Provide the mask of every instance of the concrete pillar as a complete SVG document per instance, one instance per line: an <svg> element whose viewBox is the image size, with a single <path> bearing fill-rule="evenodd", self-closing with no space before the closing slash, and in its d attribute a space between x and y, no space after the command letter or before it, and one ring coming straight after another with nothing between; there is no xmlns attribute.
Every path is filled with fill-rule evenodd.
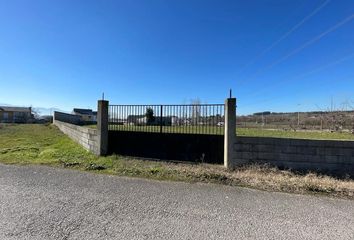
<svg viewBox="0 0 354 240"><path fill-rule="evenodd" d="M53 116L53 123L54 125L57 117L57 111L54 111L53 114L52 118Z"/></svg>
<svg viewBox="0 0 354 240"><path fill-rule="evenodd" d="M109 102L104 100L99 100L98 103L97 122L97 126L99 142L99 155L102 156L106 155L108 152L108 108Z"/></svg>
<svg viewBox="0 0 354 240"><path fill-rule="evenodd" d="M236 142L236 98L229 98L225 100L225 119L224 146L224 166L228 168L229 169L234 169L235 165L233 161L234 155L234 146Z"/></svg>

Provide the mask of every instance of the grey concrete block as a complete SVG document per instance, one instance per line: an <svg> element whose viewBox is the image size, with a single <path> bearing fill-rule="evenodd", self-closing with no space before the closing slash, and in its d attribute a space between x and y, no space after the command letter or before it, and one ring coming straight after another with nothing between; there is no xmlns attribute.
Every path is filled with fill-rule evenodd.
<svg viewBox="0 0 354 240"><path fill-rule="evenodd" d="M256 155L255 159L260 160L275 160L275 154L273 153L261 152L257 152Z"/></svg>
<svg viewBox="0 0 354 240"><path fill-rule="evenodd" d="M337 164L339 159L341 158L338 156L328 155L324 155L326 156L323 156L325 163L330 163Z"/></svg>
<svg viewBox="0 0 354 240"><path fill-rule="evenodd" d="M297 153L297 147L295 146L288 145L286 146L280 146L281 151L279 152L284 153L293 154Z"/></svg>
<svg viewBox="0 0 354 240"><path fill-rule="evenodd" d="M248 152L250 151L252 146L249 144L235 144L234 147L235 151Z"/></svg>
<svg viewBox="0 0 354 240"><path fill-rule="evenodd" d="M98 150L97 150L99 145L98 140L98 134L93 134L98 132L97 131L97 130L74 125L68 123L64 123L59 121L55 121L54 123L63 133L67 135L73 140L82 146L86 149L94 153L95 154L97 154Z"/></svg>
<svg viewBox="0 0 354 240"><path fill-rule="evenodd" d="M271 152L269 153L275 152L276 146L271 144L257 144L259 145L254 145L252 149L253 151L262 152Z"/></svg>
<svg viewBox="0 0 354 240"><path fill-rule="evenodd" d="M296 148L297 154L310 155L316 155L317 153L317 149L316 147L308 146L296 146Z"/></svg>
<svg viewBox="0 0 354 240"><path fill-rule="evenodd" d="M240 152L235 154L236 158L247 160L252 160L253 158L253 153L251 152Z"/></svg>

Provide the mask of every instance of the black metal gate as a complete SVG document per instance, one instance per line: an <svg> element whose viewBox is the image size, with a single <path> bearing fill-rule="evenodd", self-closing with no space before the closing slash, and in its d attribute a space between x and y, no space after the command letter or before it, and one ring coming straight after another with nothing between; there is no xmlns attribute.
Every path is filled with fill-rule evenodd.
<svg viewBox="0 0 354 240"><path fill-rule="evenodd" d="M171 160L199 162L214 163L223 164L224 134L224 104L194 104L192 105L109 105L109 153L114 153L122 155Z"/></svg>

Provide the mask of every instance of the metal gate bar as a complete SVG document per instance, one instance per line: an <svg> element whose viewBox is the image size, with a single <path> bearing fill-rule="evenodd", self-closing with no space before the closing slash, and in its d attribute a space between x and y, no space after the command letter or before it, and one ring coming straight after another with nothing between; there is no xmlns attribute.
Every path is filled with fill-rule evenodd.
<svg viewBox="0 0 354 240"><path fill-rule="evenodd" d="M192 134L223 135L224 133L224 117L225 113L224 108L224 104L193 104L189 105L109 105L109 131L128 131L169 133Z"/></svg>

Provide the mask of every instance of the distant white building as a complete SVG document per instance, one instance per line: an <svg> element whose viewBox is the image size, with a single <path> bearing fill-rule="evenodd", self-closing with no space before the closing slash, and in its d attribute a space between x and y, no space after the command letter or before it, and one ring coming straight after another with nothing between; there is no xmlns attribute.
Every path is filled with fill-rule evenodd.
<svg viewBox="0 0 354 240"><path fill-rule="evenodd" d="M16 107L4 106L0 106L0 122L7 123L26 123L32 120L33 120L34 116L33 116L31 107Z"/></svg>
<svg viewBox="0 0 354 240"><path fill-rule="evenodd" d="M93 109L84 109L74 108L73 110L73 114L80 116L83 121L91 122L96 122L97 120L97 112L93 111L91 110Z"/></svg>

